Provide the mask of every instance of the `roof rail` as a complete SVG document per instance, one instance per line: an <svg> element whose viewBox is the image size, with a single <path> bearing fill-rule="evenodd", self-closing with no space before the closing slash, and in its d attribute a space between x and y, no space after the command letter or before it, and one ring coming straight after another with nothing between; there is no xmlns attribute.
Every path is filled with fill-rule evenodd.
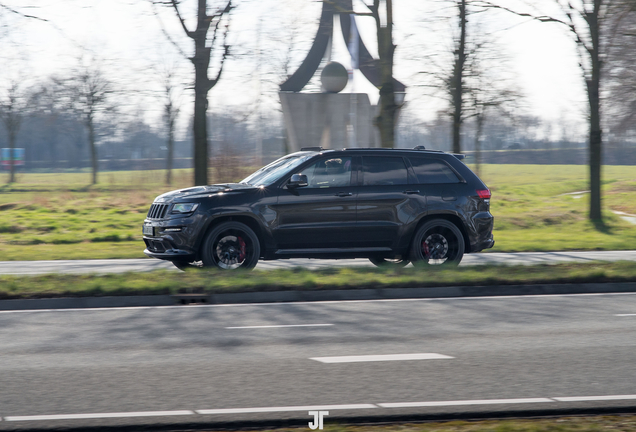
<svg viewBox="0 0 636 432"><path fill-rule="evenodd" d="M299 150L303 151L315 151L319 152L325 150L320 146L315 146L311 147L304 147Z"/></svg>

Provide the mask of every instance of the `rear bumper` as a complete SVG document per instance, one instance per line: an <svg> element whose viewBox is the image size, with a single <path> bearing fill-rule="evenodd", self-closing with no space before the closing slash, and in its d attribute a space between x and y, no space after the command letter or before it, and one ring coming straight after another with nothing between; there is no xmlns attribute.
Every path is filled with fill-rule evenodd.
<svg viewBox="0 0 636 432"><path fill-rule="evenodd" d="M479 252L483 250L492 248L493 247L495 243L494 239L490 238L492 239L489 239L473 245L471 245L471 252Z"/></svg>

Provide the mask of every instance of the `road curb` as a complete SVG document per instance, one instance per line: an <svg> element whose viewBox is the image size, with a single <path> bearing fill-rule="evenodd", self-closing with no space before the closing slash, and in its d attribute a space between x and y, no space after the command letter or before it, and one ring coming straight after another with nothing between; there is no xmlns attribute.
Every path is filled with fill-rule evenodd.
<svg viewBox="0 0 636 432"><path fill-rule="evenodd" d="M636 282L620 283L556 284L440 287L424 288L389 288L305 291L282 291L264 292L201 294L187 297L182 295L122 296L34 299L0 300L0 311L17 310L68 309L166 306L200 304L232 304L337 301L409 299L410 298L449 298L499 296L506 296L623 293L636 293Z"/></svg>

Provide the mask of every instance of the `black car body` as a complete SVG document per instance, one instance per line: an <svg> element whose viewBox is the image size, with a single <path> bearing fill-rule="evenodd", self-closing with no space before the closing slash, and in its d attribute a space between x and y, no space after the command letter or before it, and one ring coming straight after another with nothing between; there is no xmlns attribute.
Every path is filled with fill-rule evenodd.
<svg viewBox="0 0 636 432"><path fill-rule="evenodd" d="M180 268L196 262L223 268L253 267L259 259L310 258L368 258L376 264L391 263L402 265L408 263L457 264L465 253L477 252L493 246L493 217L490 213L490 190L456 155L430 150L374 149L320 150L300 151L284 157L263 168L239 183L195 187L168 192L155 198L143 226L146 256L173 261Z"/></svg>

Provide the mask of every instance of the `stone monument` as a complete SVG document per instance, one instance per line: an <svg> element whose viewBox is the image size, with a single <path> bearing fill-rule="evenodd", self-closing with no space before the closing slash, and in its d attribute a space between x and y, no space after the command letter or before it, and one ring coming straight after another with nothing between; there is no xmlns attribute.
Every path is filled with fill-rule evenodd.
<svg viewBox="0 0 636 432"><path fill-rule="evenodd" d="M280 85L280 96L287 132L289 152L293 152L305 147L321 146L325 148L366 147L380 147L379 136L373 122L378 110L377 106L371 104L367 93L339 93L346 87L350 72L342 64L335 62L328 62L321 71L322 93L303 93L302 90L316 73L325 57L330 57L331 41L334 35L334 15L343 10L352 10L352 0L336 0L332 2L324 2L319 27L313 44L305 59L296 72ZM341 31L352 59L352 68L359 68L365 78L378 88L380 84L379 61L371 56L358 34L354 15L340 14L340 23ZM406 87L396 79L394 85L396 93L404 93Z"/></svg>

